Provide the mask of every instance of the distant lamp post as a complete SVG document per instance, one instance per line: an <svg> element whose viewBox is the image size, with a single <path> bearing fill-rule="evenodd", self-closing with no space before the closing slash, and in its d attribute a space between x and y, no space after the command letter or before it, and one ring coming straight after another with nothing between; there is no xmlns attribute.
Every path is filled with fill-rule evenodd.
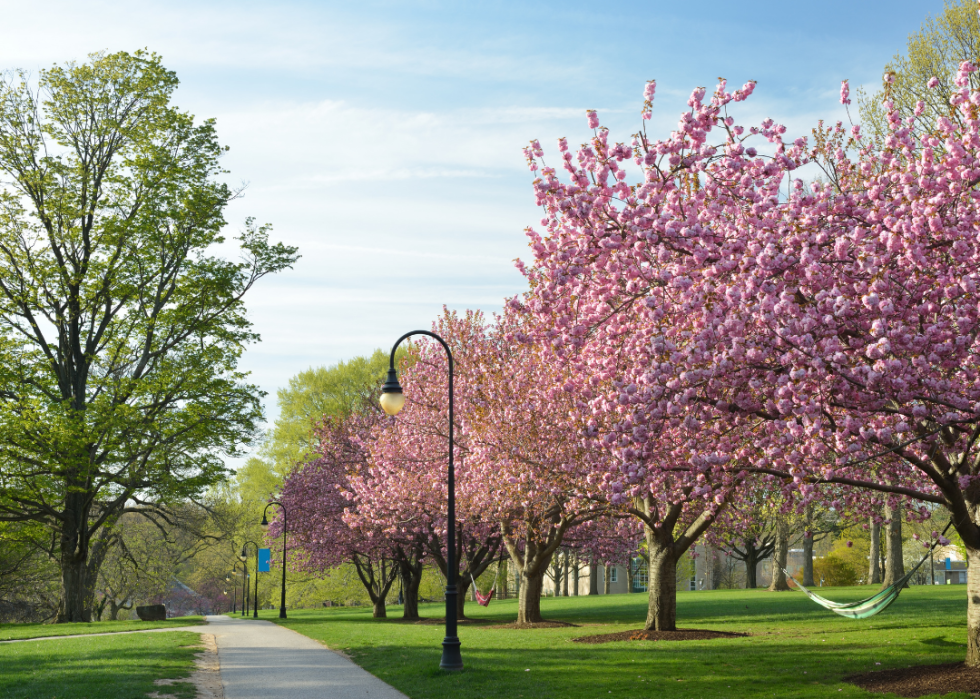
<svg viewBox="0 0 980 699"><path fill-rule="evenodd" d="M238 562L236 561L233 566L230 576L226 576L226 582L232 582L232 578L234 578L233 583L234 583L233 608L232 613L237 613L237 577L239 574L237 571ZM243 597L244 600L244 594Z"/></svg>
<svg viewBox="0 0 980 699"><path fill-rule="evenodd" d="M247 557L246 547L250 544L255 548L256 556L256 571L254 589L254 593L252 601L253 618L258 618L257 602L258 584L258 545L252 541L247 541L242 548L240 558L242 561L246 561Z"/></svg>
<svg viewBox="0 0 980 699"><path fill-rule="evenodd" d="M269 506L275 505L279 507L283 515L283 552L282 569L281 598L279 614L280 619L287 619L286 608L286 542L287 512L286 508L279 502L274 501L267 504L264 509L261 524L262 527L267 529L269 525L266 515Z"/></svg>
<svg viewBox="0 0 980 699"><path fill-rule="evenodd" d="M386 414L394 416L401 410L405 402L405 397L398 381L395 365L395 356L398 346L405 340L414 335L425 335L438 341L446 351L448 360L449 452L447 483L448 492L447 515L447 545L446 628L440 668L447 670L461 670L463 666L460 649L460 641L457 634L457 574L455 556L455 536L456 518L455 514L454 433L454 363L452 353L447 343L438 335L430 331L418 330L407 333L397 340L391 351L389 369L387 379L382 388L380 403Z"/></svg>
<svg viewBox="0 0 980 699"><path fill-rule="evenodd" d="M248 612L248 603L249 599L248 590L248 585L249 577L247 563L247 557L245 554L244 545L242 551L238 557L243 565L243 605L241 613L242 617L246 616Z"/></svg>

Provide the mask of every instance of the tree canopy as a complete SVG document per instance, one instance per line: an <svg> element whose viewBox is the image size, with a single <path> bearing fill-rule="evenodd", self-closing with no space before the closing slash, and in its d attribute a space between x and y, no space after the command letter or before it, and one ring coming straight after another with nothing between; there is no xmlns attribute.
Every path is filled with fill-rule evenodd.
<svg viewBox="0 0 980 699"><path fill-rule="evenodd" d="M0 387L0 520L39 522L58 532L62 574L62 620L88 620L100 556L89 548L95 534L127 510L160 511L169 503L192 497L227 474L222 457L236 454L252 440L261 413L260 392L236 366L246 345L259 340L246 316L243 297L262 276L289 268L297 258L295 248L269 242L269 228L249 221L234 242L242 258L231 262L212 253L225 240L223 210L236 193L221 181L220 146L213 120L198 121L169 103L179 81L155 53L92 54L86 64L71 63L41 71L36 86L20 71L0 85L0 227Z"/></svg>

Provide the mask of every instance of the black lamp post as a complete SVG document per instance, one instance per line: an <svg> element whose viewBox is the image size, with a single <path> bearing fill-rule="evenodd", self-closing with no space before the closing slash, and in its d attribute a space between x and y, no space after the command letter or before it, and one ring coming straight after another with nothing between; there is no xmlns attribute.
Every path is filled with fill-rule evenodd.
<svg viewBox="0 0 980 699"><path fill-rule="evenodd" d="M258 570L258 560L256 560L256 573L255 578L254 593L252 601L253 618L258 618L257 607ZM246 541L242 548L240 559L244 562L247 558L246 548L250 544L255 547L256 555L256 559L258 559L258 545L252 541Z"/></svg>
<svg viewBox="0 0 980 699"><path fill-rule="evenodd" d="M454 436L454 397L453 386L454 366L452 353L446 342L438 335L429 331L419 330L407 333L397 340L392 349L387 380L383 386L380 402L383 409L388 415L395 416L404 405L405 399L395 371L395 354L398 347L403 341L414 335L425 335L438 341L446 351L448 358L449 436L447 531L447 584L445 593L446 599L446 628L440 667L445 670L461 670L463 666L460 650L460 641L457 634L457 567L455 559L455 532L456 522L455 511Z"/></svg>
<svg viewBox="0 0 980 699"><path fill-rule="evenodd" d="M267 504L263 512L261 526L267 528L269 525L266 515L269 506L276 505L280 508L283 514L283 552L282 571L281 600L279 614L280 619L287 619L286 608L286 540L287 512L285 507L279 502L274 501Z"/></svg>
<svg viewBox="0 0 980 699"><path fill-rule="evenodd" d="M226 582L233 582L233 608L232 612L233 614L237 612L237 577L239 574L237 571L238 561L234 563L230 576L226 576Z"/></svg>
<svg viewBox="0 0 980 699"><path fill-rule="evenodd" d="M245 553L244 545L241 553L238 557L243 565L243 604L241 612L242 617L245 617L247 614L249 597L248 592L248 583L249 579L247 563L247 557Z"/></svg>

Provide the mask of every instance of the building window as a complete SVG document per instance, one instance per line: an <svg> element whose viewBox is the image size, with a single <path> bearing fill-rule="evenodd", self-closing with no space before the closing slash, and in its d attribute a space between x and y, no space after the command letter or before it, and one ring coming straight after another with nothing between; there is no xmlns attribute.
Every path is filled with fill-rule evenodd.
<svg viewBox="0 0 980 699"><path fill-rule="evenodd" d="M648 590L648 568L644 559L640 558L636 558L631 561L633 572L633 592L644 592Z"/></svg>
<svg viewBox="0 0 980 699"><path fill-rule="evenodd" d="M610 569L610 583L614 583L618 582L618 571L616 566L612 566Z"/></svg>

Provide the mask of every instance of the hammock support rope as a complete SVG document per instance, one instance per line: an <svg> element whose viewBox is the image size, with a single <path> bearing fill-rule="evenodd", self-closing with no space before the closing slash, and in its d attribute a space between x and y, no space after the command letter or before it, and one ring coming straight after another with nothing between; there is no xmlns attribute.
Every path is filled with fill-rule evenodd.
<svg viewBox="0 0 980 699"><path fill-rule="evenodd" d="M828 610L845 617L855 619L865 619L882 612L898 598L902 589L914 574L931 555L938 544L938 538L929 549L926 555L905 575L891 585L869 598L851 603L837 603L820 596L805 587L783 568L783 572L814 602ZM952 519L942 531L942 537L952 524Z"/></svg>
<svg viewBox="0 0 980 699"><path fill-rule="evenodd" d="M471 579L477 601L480 606L487 607L494 596L498 579L499 577L502 559L502 555L498 563L497 569L493 583L489 591L486 595L482 594L477 586L476 581L472 574L470 570Z"/></svg>

